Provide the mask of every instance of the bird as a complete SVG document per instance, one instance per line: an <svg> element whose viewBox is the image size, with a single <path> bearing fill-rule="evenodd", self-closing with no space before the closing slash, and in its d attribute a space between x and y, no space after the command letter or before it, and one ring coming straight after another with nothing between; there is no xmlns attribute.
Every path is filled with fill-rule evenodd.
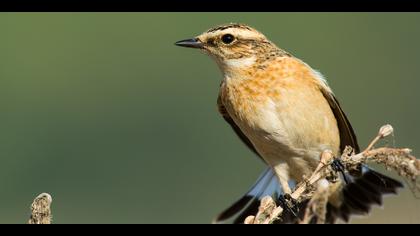
<svg viewBox="0 0 420 236"><path fill-rule="evenodd" d="M317 167L321 153L326 150L331 150L334 156L339 157L346 146L350 146L357 154L360 150L354 130L323 75L303 61L277 46L263 34L250 26L240 23L229 23L214 27L193 38L177 41L174 45L198 49L213 58L222 73L217 105L219 113L248 148L265 163L267 167L254 184L245 194L215 218L214 223L243 223L246 217L256 213L261 200L264 196L275 196L278 203L284 203L284 196L289 197L297 183L305 180ZM343 172L345 178L340 178L340 184L328 202L327 223L334 223L340 219L347 223L352 215L364 215L370 212L372 204L382 205L382 196L386 194L396 194L398 188L404 187L399 181L384 175L363 164L356 170ZM277 223L298 223L302 214L290 214ZM298 213L305 205L297 203Z"/></svg>

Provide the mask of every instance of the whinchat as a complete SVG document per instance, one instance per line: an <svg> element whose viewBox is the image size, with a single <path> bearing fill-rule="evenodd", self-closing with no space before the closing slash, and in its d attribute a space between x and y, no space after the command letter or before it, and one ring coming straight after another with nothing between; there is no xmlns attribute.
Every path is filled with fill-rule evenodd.
<svg viewBox="0 0 420 236"><path fill-rule="evenodd" d="M295 184L304 180L304 176L310 176L319 163L320 154L325 150L330 149L338 157L346 146L351 146L358 153L359 148L354 131L328 84L323 76L304 62L278 47L261 33L246 25L233 23L215 27L191 39L175 42L179 46L201 49L215 60L223 75L217 102L219 112L240 138L250 149L266 163L268 167L255 184L245 195L217 217L216 222L222 222L232 218L235 223L240 223L249 215L256 213L260 199L266 195L275 196L279 199L285 195L290 194ZM338 218L348 221L350 214L363 214L368 213L373 203L380 204L384 193L395 193L397 188L402 186L400 182L378 173L365 166L360 166L359 170L344 173L346 181L340 179L336 192L329 200L328 207L327 222L333 223ZM298 217L287 219L282 219L284 223L294 223Z"/></svg>

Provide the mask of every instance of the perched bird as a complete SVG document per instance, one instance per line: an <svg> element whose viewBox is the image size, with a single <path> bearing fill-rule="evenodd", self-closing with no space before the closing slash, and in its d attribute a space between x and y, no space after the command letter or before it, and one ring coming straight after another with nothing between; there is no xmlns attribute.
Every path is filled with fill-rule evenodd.
<svg viewBox="0 0 420 236"><path fill-rule="evenodd" d="M217 102L219 112L240 138L250 149L266 163L268 167L254 185L246 194L218 216L215 221L220 223L231 219L235 223L242 223L247 216L256 213L261 199L267 195L274 196L280 201L281 197L291 193L295 183L302 181L314 171L318 164L321 153L328 148L338 157L347 145L353 147L355 151L360 152L355 134L347 118L323 76L304 62L278 47L261 33L247 25L232 23L215 27L192 39L182 40L174 43L179 46L201 49L215 60L223 75ZM348 222L350 214L365 214L369 212L372 204L381 204L383 194L394 193L402 184L398 181L374 171L363 165L356 171L344 173L348 184L343 179L328 203L327 222L332 223L340 218ZM298 217L289 217L285 216L280 223L296 223ZM304 207L302 202L299 208Z"/></svg>

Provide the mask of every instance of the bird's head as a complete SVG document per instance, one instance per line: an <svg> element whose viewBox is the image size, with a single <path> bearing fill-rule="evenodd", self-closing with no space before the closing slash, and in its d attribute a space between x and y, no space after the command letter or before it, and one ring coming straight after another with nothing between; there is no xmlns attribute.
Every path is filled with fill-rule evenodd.
<svg viewBox="0 0 420 236"><path fill-rule="evenodd" d="M254 29L246 25L242 24L231 23L214 27L192 39L182 40L175 43L178 46L188 47L201 49L211 56L221 66L222 70L247 67L253 65L259 61L264 61L279 55L282 51L278 48L261 33Z"/></svg>

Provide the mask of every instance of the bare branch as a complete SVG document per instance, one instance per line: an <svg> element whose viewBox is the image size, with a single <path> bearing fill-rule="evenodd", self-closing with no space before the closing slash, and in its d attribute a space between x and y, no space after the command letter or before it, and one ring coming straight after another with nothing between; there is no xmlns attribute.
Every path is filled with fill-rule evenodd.
<svg viewBox="0 0 420 236"><path fill-rule="evenodd" d="M277 208L276 204L272 198L268 196L265 196L261 201L261 203L257 213L256 216L248 216L245 220L245 224L270 224L274 222L277 218L277 216L281 215L283 211L283 208L279 206Z"/></svg>
<svg viewBox="0 0 420 236"><path fill-rule="evenodd" d="M327 207L328 199L330 195L330 185L328 181L324 179L319 181L318 180L318 185L317 189L308 204L307 208L306 208L304 217L301 223L302 224L309 224L314 216L317 220L317 224L324 224L325 222L325 218L327 211Z"/></svg>
<svg viewBox="0 0 420 236"><path fill-rule="evenodd" d="M420 161L410 154L411 150L407 148L393 148L383 147L374 149L374 145L380 140L392 134L394 128L390 125L383 125L380 129L377 135L363 152L356 154L351 147L346 147L342 154L340 160L344 165L346 170L350 170L358 168L360 164L372 162L386 166L387 171L391 169L395 171L401 176L414 183L414 188L420 189L418 181L420 174ZM334 160L333 153L329 150L325 150L321 155L319 165L309 178L299 184L290 196L299 203L309 199L303 220L299 223L309 223L313 217L316 217L318 223L325 223L326 209L328 198L336 186L329 183L326 179L336 176L335 171L331 168L331 164ZM274 200L270 197L265 197L262 201L259 211L256 217L250 216L246 218L245 223L252 224L271 223L280 218L283 211L280 207L276 207Z"/></svg>

